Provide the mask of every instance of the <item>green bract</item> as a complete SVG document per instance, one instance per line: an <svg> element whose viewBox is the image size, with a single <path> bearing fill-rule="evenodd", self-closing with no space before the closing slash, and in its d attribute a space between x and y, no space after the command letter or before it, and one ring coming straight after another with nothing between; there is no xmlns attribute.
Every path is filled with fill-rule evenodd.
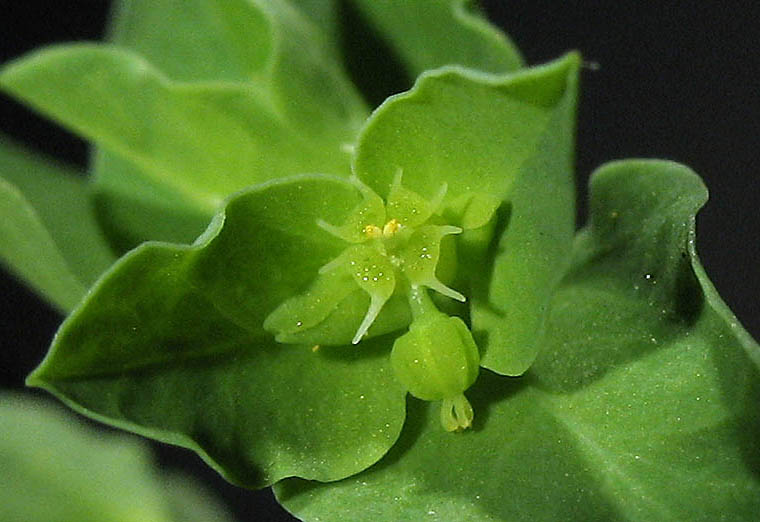
<svg viewBox="0 0 760 522"><path fill-rule="evenodd" d="M627 161L607 165L592 178L591 222L576 235L573 180L574 134L580 58L575 52L542 66L525 68L510 42L460 0L416 0L407 2L280 0L121 0L117 5L109 44L70 44L41 50L0 69L0 89L95 143L92 180L83 182L11 145L0 145L0 255L9 266L69 315L28 384L44 388L84 415L148 437L193 449L230 482L254 489L274 484L282 505L306 520L395 520L632 519L641 520L754 519L760 507L757 448L760 350L719 299L695 257L694 215L707 195L697 175L669 162ZM409 81L409 90L389 97L373 111L365 103L385 87L341 66L355 27L396 54L379 57Z"/></svg>

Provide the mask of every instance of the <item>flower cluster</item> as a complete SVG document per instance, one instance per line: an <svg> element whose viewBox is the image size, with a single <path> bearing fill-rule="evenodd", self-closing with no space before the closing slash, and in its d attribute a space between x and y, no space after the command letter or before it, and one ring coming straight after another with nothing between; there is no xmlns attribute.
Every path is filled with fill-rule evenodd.
<svg viewBox="0 0 760 522"><path fill-rule="evenodd" d="M359 289L369 296L369 306L349 342L357 344L365 337L403 328L411 317L409 331L395 341L391 358L397 377L414 396L426 400L442 400L442 424L449 432L471 426L473 412L463 393L477 378L480 353L462 319L448 316L437 309L427 293L428 288L463 303L466 297L444 283L452 274L455 264L455 250L446 246L446 239L462 232L461 228L444 224L436 213L446 194L446 184L430 202L402 185L401 171L394 179L386 202L368 187L354 180L364 198L341 226L319 220L319 227L349 244L341 254L321 268L315 280L306 292L286 300L267 317L264 326L282 343L307 341L317 344L346 344L350 340L324 333L324 325L347 296ZM393 296L407 301L406 320L377 321L381 313Z"/></svg>

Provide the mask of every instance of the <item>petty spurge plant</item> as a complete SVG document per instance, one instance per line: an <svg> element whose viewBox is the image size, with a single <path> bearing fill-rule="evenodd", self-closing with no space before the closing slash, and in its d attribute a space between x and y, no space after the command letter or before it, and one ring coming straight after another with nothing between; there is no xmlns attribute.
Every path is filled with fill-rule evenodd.
<svg viewBox="0 0 760 522"><path fill-rule="evenodd" d="M341 65L340 22L334 3L271 0L117 1L110 43L58 45L21 58L0 69L0 89L94 143L91 180L67 184L37 172L10 147L2 185L2 259L67 315L47 355L26 383L46 390L80 413L119 428L194 450L230 482L249 489L273 486L280 504L303 520L613 520L752 520L760 508L757 450L760 349L721 301L696 258L694 220L708 194L698 175L670 161L630 160L605 164L592 175L589 223L575 232L574 135L580 56L573 52L545 65L526 68L511 42L461 0L392 2L351 0L345 4L380 35L416 82L410 89L370 108ZM36 208L35 195L59 184L46 208Z"/></svg>

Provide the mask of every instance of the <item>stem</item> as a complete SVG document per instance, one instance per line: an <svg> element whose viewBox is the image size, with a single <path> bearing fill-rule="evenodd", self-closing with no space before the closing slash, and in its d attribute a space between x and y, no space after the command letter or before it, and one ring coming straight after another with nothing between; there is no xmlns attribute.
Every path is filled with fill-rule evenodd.
<svg viewBox="0 0 760 522"><path fill-rule="evenodd" d="M426 314L436 314L441 313L436 307L427 293L426 289L421 286L412 286L409 293L409 304L412 312L413 320L419 320Z"/></svg>

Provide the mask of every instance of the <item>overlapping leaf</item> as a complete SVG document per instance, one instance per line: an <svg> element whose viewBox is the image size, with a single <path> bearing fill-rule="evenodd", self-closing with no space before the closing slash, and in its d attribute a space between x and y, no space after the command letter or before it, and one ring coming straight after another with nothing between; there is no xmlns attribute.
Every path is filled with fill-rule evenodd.
<svg viewBox="0 0 760 522"><path fill-rule="evenodd" d="M184 241L203 230L197 226L208 218L227 195L244 187L278 177L305 172L348 173L349 156L345 151L368 112L341 70L337 56L318 28L285 1L254 2L197 1L190 6L185 2L135 2L122 4L114 33L122 47L79 44L43 50L10 65L0 75L1 88L102 147L96 163L96 185L109 222L132 242L158 238ZM174 236L169 227L151 227L168 219L180 224Z"/></svg>
<svg viewBox="0 0 760 522"><path fill-rule="evenodd" d="M272 112L309 139L325 146L353 141L355 132L367 116L366 108L343 72L338 51L328 43L323 29L285 0L195 0L191 3L172 0L153 2L142 0L124 0L115 18L112 37L115 43L140 55L173 81L197 83L203 81L233 83L242 89L262 91ZM316 163L312 171L319 169Z"/></svg>
<svg viewBox="0 0 760 522"><path fill-rule="evenodd" d="M358 472L378 460L395 441L404 420L404 391L394 380L388 361L388 340L334 348L277 344L263 328L264 318L286 298L299 293L311 282L318 268L340 252L341 242L316 226L318 218L340 222L360 199L359 190L338 178L304 176L262 185L235 198L193 247L148 242L124 257L96 287L86 301L65 321L45 361L30 377L28 383L46 388L77 409L106 422L161 440L195 449L232 482L257 488L291 475L331 481Z"/></svg>
<svg viewBox="0 0 760 522"><path fill-rule="evenodd" d="M0 258L13 271L24 279L61 310L70 310L79 300L87 288L115 259L98 225L86 183L73 172L44 159L32 156L29 152L0 138Z"/></svg>
<svg viewBox="0 0 760 522"><path fill-rule="evenodd" d="M758 370L760 351L717 296L697 261L693 245L693 216L706 195L695 175L673 164L640 162L613 164L594 178L593 223L576 238L573 268L552 299L558 276L566 272L573 222L571 165L578 56L571 55L548 66L503 77L450 68L424 74L412 91L388 101L374 114L360 138L353 170L383 196L399 170L407 187L429 197L447 182L444 218L462 226L458 288L468 289L470 318L487 367L504 375L520 375L543 351L526 377L511 380L486 371L468 394L477 412L473 432L445 434L427 405L411 399L407 424L394 447L404 419L403 394L386 361L392 339L382 337L355 347L284 346L261 329L266 315L285 299L302 292L319 266L339 252L337 241L315 226L317 217L339 223L359 197L354 187L333 177L307 176L266 183L234 198L193 247L148 243L123 258L64 324L48 357L29 379L92 417L154 438L193 448L231 481L256 488L292 476L337 483L325 484L290 478L277 487L285 506L306 519L343 518L476 520L633 518L642 520L751 519L760 507L759 456L751 437L760 428ZM332 12L332 3L194 0L187 2L125 0L118 11L113 35L122 48L81 45L48 50L11 65L0 74L0 86L100 145L95 164L102 220L129 244L146 237L188 242L227 194L245 186L301 172L348 173L348 151L367 112L337 64L336 42L313 23ZM498 73L520 65L509 42L467 12L463 1L388 3L352 1L412 72L456 62ZM1 186L10 224L0 228L15 246L28 227L34 252L17 249L16 266L42 252L55 262L33 273L60 306L70 307L83 287L64 273L69 259L44 230L49 216L35 213L12 185ZM444 20L457 30L442 33Z"/></svg>
<svg viewBox="0 0 760 522"><path fill-rule="evenodd" d="M153 465L147 448L126 437L100 433L85 428L59 409L27 397L4 393L0 397L0 476L4 486L0 492L0 519L7 521L41 522L92 521L137 522L147 520L158 522L224 521L230 518L214 499L198 485L183 477L165 474L159 477ZM195 506L197 512L191 513L178 507L179 502ZM176 497L179 491L184 495L181 499Z"/></svg>
<svg viewBox="0 0 760 522"><path fill-rule="evenodd" d="M548 65L503 76L491 76L450 67L424 74L410 92L392 98L379 108L363 130L353 170L379 194L386 195L395 175L401 170L405 186L431 199L445 182L449 187L444 205L451 223L474 229L463 238L459 273L470 286L472 325L483 354L482 365L503 374L518 375L527 369L539 349L536 336L541 329L549 296L564 268L572 240L574 215L574 195L572 167L574 126L579 58L574 54Z"/></svg>
<svg viewBox="0 0 760 522"><path fill-rule="evenodd" d="M442 433L427 404L412 401L403 434L394 449L372 469L340 482L325 485L290 479L275 487L279 500L303 520L371 518L375 520L614 520L754 520L760 507L759 457L755 436L760 428L758 360L760 349L729 313L700 268L694 248L694 214L707 198L699 178L686 168L667 162L618 162L601 169L592 180L592 224L577 237L573 268L554 297L542 354L525 377L511 380L485 372L468 395L478 415L474 431L455 437Z"/></svg>
<svg viewBox="0 0 760 522"><path fill-rule="evenodd" d="M319 139L312 139L293 127L292 122L266 99L268 95L252 86L244 90L236 85L179 84L169 80L140 57L114 47L79 44L45 50L7 67L0 77L0 85L104 147L114 151L138 166L157 184L171 189L195 208L211 213L229 193L251 184L303 171L347 172L347 156L339 150L341 142L351 136L333 127L325 130Z"/></svg>

